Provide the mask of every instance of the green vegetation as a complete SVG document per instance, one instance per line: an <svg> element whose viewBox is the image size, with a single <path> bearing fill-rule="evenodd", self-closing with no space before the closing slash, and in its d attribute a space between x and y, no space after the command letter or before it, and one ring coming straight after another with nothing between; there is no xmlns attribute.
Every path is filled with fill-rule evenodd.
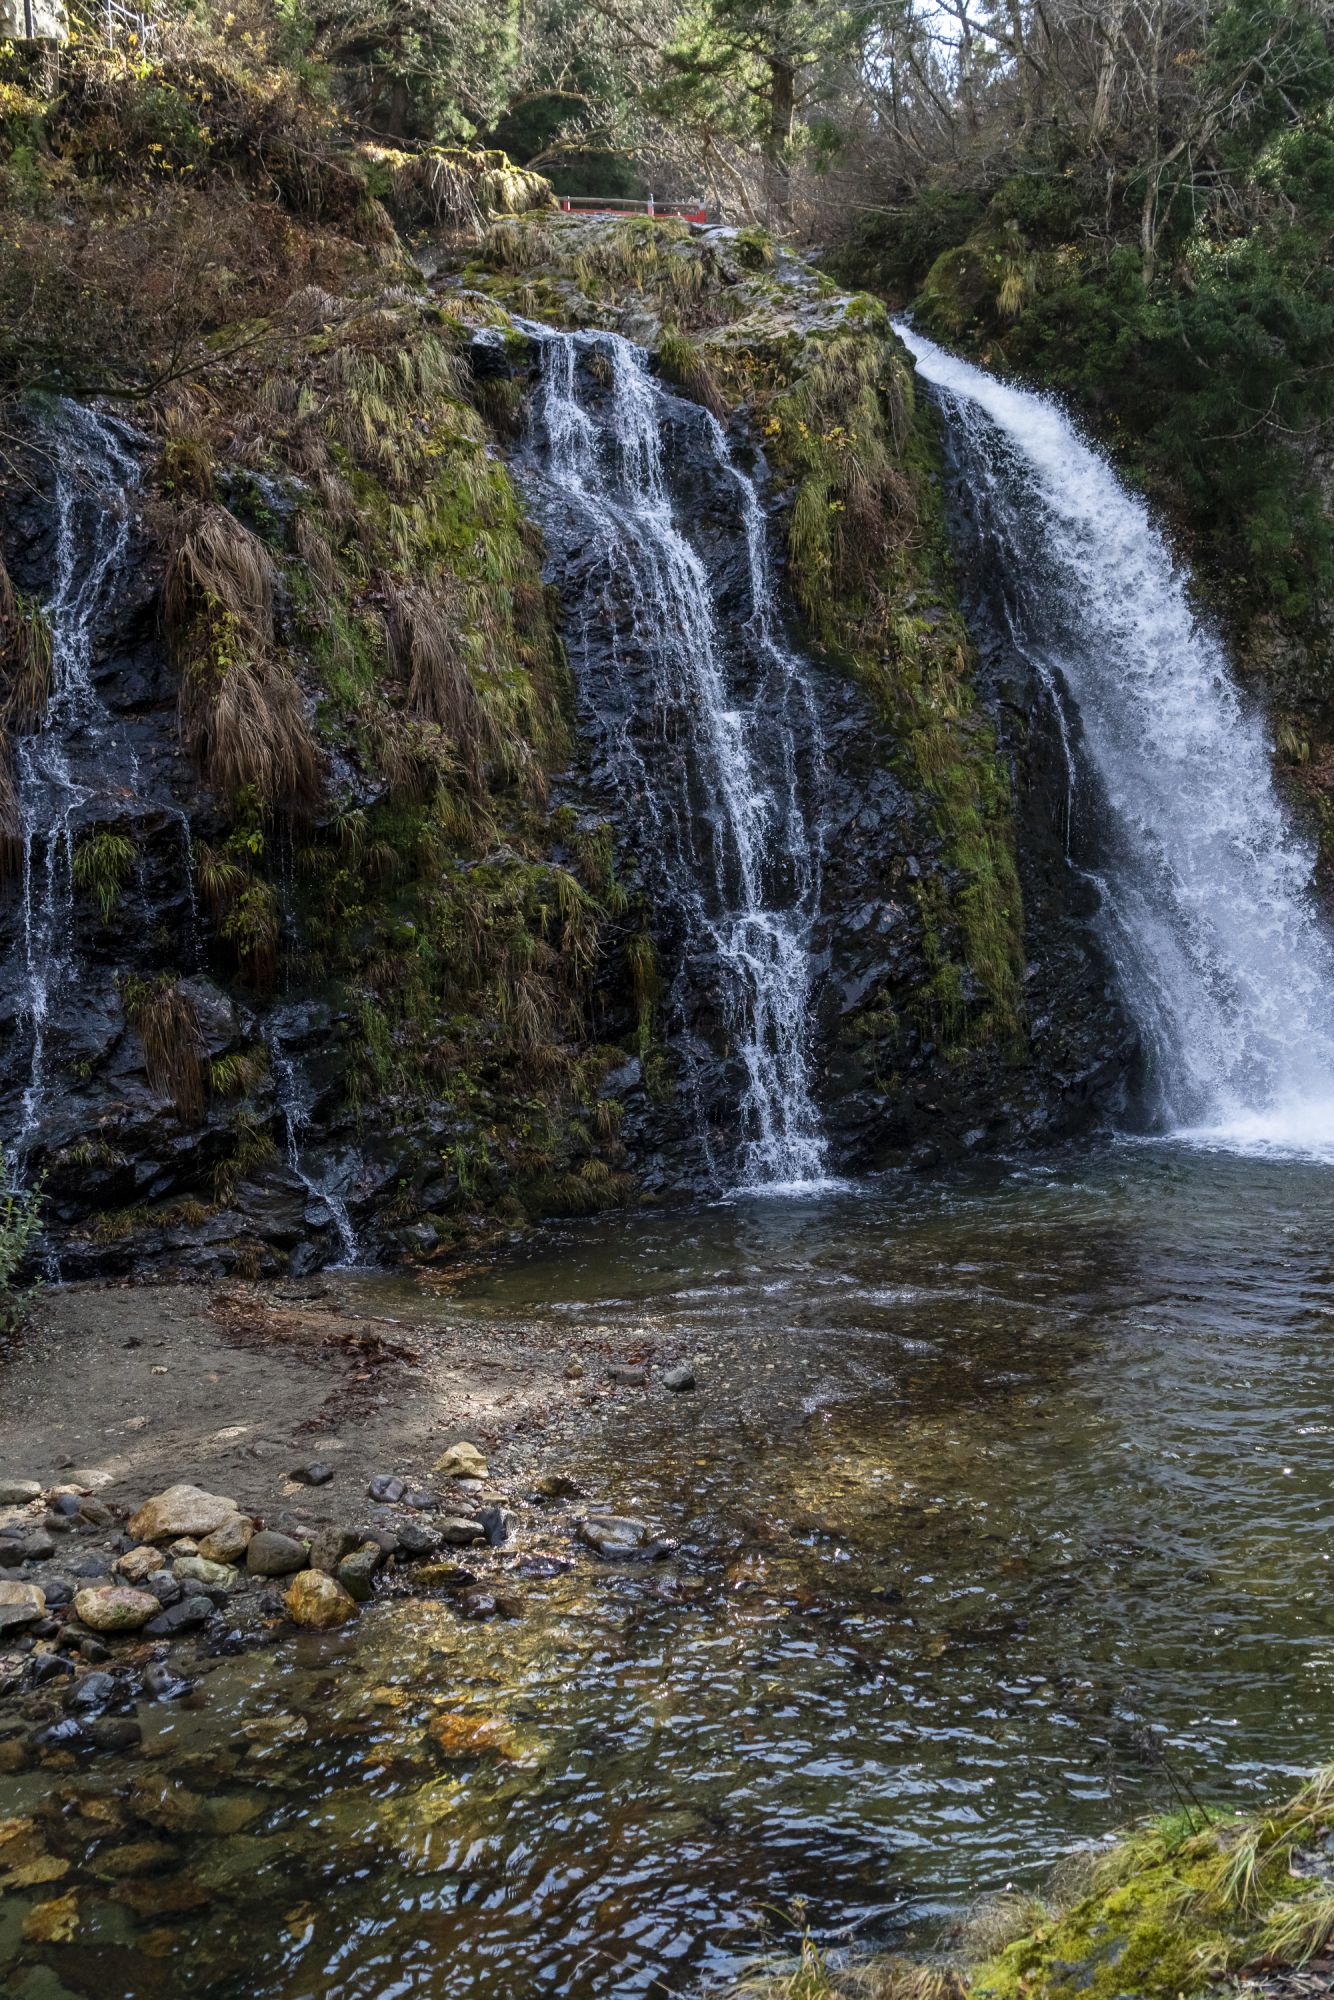
<svg viewBox="0 0 1334 2000"><path fill-rule="evenodd" d="M42 1196L40 1188L28 1189L7 1187L0 1194L0 1336L11 1334L22 1325L33 1290L21 1283L33 1241L41 1226Z"/></svg>
<svg viewBox="0 0 1334 2000"><path fill-rule="evenodd" d="M1334 1939L1334 1897L1322 1862L1334 1818L1334 1767L1325 1767L1289 1802L1260 1814L1211 1816L1198 1806L1156 1821L1062 1870L1065 1886L1051 1903L1013 1894L982 1908L965 1924L947 1963L917 1964L895 1957L837 1967L815 1944L799 1911L799 1956L764 1965L736 1989L736 2000L991 2000L1202 2000L1257 1991L1244 1975L1298 1969L1325 1955Z"/></svg>

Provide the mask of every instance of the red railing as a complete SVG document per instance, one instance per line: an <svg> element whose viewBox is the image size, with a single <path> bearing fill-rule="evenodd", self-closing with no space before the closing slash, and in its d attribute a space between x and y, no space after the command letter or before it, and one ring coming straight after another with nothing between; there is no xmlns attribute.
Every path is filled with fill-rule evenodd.
<svg viewBox="0 0 1334 2000"><path fill-rule="evenodd" d="M666 202L650 197L645 200L625 200L616 198L561 196L557 199L562 212L609 215L642 215L680 219L695 223L705 223L709 219L703 201Z"/></svg>

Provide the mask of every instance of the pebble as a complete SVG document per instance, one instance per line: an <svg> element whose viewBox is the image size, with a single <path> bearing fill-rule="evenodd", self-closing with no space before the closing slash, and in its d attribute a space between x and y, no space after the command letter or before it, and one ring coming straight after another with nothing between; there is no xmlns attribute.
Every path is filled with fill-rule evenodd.
<svg viewBox="0 0 1334 2000"><path fill-rule="evenodd" d="M285 1596L286 1615L297 1625L318 1630L332 1629L343 1624L356 1615L357 1607L355 1600L336 1580L322 1571L306 1569L294 1576Z"/></svg>
<svg viewBox="0 0 1334 2000"><path fill-rule="evenodd" d="M246 1567L251 1574L261 1576L284 1576L303 1570L307 1564L307 1551L302 1543L275 1530L264 1530L254 1535L248 1546L246 1557Z"/></svg>
<svg viewBox="0 0 1334 2000"><path fill-rule="evenodd" d="M233 1565L217 1562L200 1556L180 1559L175 1565L175 1574L182 1583L196 1582L209 1591L229 1592L238 1581L238 1571Z"/></svg>
<svg viewBox="0 0 1334 2000"><path fill-rule="evenodd" d="M692 1391L696 1388L696 1378L693 1368L686 1363L669 1369L662 1374L662 1385L670 1391L678 1393Z"/></svg>
<svg viewBox="0 0 1334 2000"><path fill-rule="evenodd" d="M114 1568L132 1584L141 1584L162 1567L162 1556L158 1550L148 1545L138 1545L119 1556L114 1563Z"/></svg>
<svg viewBox="0 0 1334 2000"><path fill-rule="evenodd" d="M642 1387L647 1385L648 1376L645 1367L617 1364L612 1364L606 1371L609 1379L614 1383L624 1386Z"/></svg>
<svg viewBox="0 0 1334 2000"><path fill-rule="evenodd" d="M158 1542L180 1537L198 1537L210 1534L240 1512L234 1499L213 1494L187 1483L174 1485L149 1499L129 1520L128 1531L139 1542Z"/></svg>
<svg viewBox="0 0 1334 2000"><path fill-rule="evenodd" d="M583 1362L573 1357L566 1365L564 1372L566 1380L577 1381L582 1380L586 1374Z"/></svg>
<svg viewBox="0 0 1334 2000"><path fill-rule="evenodd" d="M179 1602L183 1594L183 1587L169 1571L162 1569L144 1579L144 1588L155 1596L160 1606L167 1608Z"/></svg>
<svg viewBox="0 0 1334 2000"><path fill-rule="evenodd" d="M329 1483L334 1477L333 1469L322 1461L314 1461L294 1468L289 1475L292 1480L300 1484L316 1487Z"/></svg>
<svg viewBox="0 0 1334 2000"><path fill-rule="evenodd" d="M425 1490L411 1489L403 1494L403 1505L421 1511L428 1511L438 1509L440 1502L436 1495Z"/></svg>
<svg viewBox="0 0 1334 2000"><path fill-rule="evenodd" d="M433 1467L434 1476L453 1479L464 1478L486 1479L488 1475L487 1463L478 1446L467 1441L459 1441L449 1447Z"/></svg>
<svg viewBox="0 0 1334 2000"><path fill-rule="evenodd" d="M92 1586L77 1592L74 1599L74 1612L83 1624L98 1632L125 1632L138 1630L160 1611L158 1600L152 1593L127 1586Z"/></svg>
<svg viewBox="0 0 1334 2000"><path fill-rule="evenodd" d="M374 1500L391 1504L396 1504L401 1500L406 1489L404 1482L395 1475L382 1474L372 1477L368 1485L368 1495Z"/></svg>

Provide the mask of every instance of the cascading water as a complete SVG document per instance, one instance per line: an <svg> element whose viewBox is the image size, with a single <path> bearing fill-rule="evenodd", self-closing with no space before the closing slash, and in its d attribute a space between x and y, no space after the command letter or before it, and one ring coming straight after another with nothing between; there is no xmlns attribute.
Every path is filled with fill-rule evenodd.
<svg viewBox="0 0 1334 2000"><path fill-rule="evenodd" d="M810 1045L814 967L810 937L820 901L822 767L818 723L799 661L785 646L775 623L763 511L752 480L733 460L723 429L708 413L673 397L652 378L645 353L618 335L529 328L542 353L538 469L541 507L552 539L581 575L577 609L566 634L588 710L623 808L642 812L641 868L681 919L693 964L712 964L729 1040L743 1064L740 1177L749 1186L806 1183L821 1176L825 1151L812 1094ZM725 629L711 570L678 521L668 483L662 430L668 422L692 427L711 465L732 488L743 526L749 612L740 629ZM613 682L623 685L648 669L652 714L629 715L595 699L587 666L593 647L611 648Z"/></svg>
<svg viewBox="0 0 1334 2000"><path fill-rule="evenodd" d="M361 1261L361 1247L347 1205L327 1177L316 1179L305 1166L303 1138L311 1122L308 1087L296 1060L283 1045L279 1021L271 1022L266 1038L279 1107L284 1121L287 1165L315 1204L324 1208L333 1222L340 1242L343 1267L357 1266Z"/></svg>
<svg viewBox="0 0 1334 2000"><path fill-rule="evenodd" d="M5 1149L11 1181L21 1183L25 1161L40 1130L48 1092L48 1025L52 998L72 984L77 968L74 910L74 844L76 833L102 815L122 819L140 803L139 763L124 731L117 728L94 683L93 660L97 628L128 560L140 467L124 426L86 406L61 402L50 424L49 439L55 459L55 580L45 610L51 633L51 684L46 712L39 730L16 740L15 763L22 849L21 1021L31 1040L18 1129Z"/></svg>
<svg viewBox="0 0 1334 2000"><path fill-rule="evenodd" d="M1010 634L1077 724L1070 770L1100 801L1098 880L1102 935L1150 1057L1156 1126L1215 1144L1322 1152L1334 1149L1334 953L1308 899L1312 857L1289 825L1275 791L1263 723L1240 702L1221 643L1193 613L1186 582L1142 501L1128 492L1052 401L1010 386L955 358L904 326L897 329L943 405L957 462L971 491L980 530L998 547Z"/></svg>

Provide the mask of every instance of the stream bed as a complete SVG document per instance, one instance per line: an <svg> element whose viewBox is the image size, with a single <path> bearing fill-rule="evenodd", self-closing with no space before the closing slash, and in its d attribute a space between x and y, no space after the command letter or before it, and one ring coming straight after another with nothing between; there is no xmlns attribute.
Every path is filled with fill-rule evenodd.
<svg viewBox="0 0 1334 2000"><path fill-rule="evenodd" d="M945 1918L1010 1882L1036 1886L1060 1854L1184 1796L1248 1803L1325 1758L1334 1739L1334 1425L1324 1344L1334 1324L1334 1174L1317 1164L1125 1143L1028 1162L570 1226L451 1292L443 1312L477 1329L595 1325L616 1361L651 1358L649 1389L572 1407L531 1445L533 1470L567 1474L588 1498L646 1518L676 1549L655 1563L528 1562L522 1619L471 1626L445 1600L379 1603L349 1631L216 1660L193 1701L144 1706L144 1757L130 1769L82 1765L57 1781L67 1819L95 1845L128 1786L165 1786L170 1855L87 1913L81 1935L5 1987L17 2000L189 1994L210 2000L510 2000L687 1993L722 1982L799 1912L835 1948L926 1945ZM442 1303L403 1278L345 1273L340 1294L411 1323L439 1323ZM56 1775L46 1768L2 1780L8 1814L49 1802ZM698 1389L671 1396L657 1372L693 1359ZM18 1947L16 1905L0 1902L0 1968Z"/></svg>

